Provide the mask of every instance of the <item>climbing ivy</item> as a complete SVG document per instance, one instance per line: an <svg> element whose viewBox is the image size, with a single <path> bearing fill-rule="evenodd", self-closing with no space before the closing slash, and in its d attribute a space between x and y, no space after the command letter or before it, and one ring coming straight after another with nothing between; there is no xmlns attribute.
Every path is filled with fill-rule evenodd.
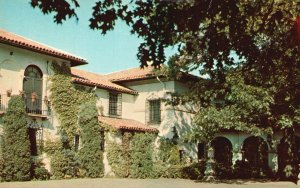
<svg viewBox="0 0 300 188"><path fill-rule="evenodd" d="M107 153L107 157L112 170L117 177L121 177L126 178L124 177L129 177L129 171L131 160L130 142L131 136L132 138L132 133L128 132L124 132L122 140L122 144L119 144L113 141L107 140L107 147L106 149ZM109 132L113 135L115 135L113 131Z"/></svg>
<svg viewBox="0 0 300 188"><path fill-rule="evenodd" d="M67 134L68 143L72 146L72 141L75 135L79 133L79 127L77 122L78 120L77 116L79 109L81 105L90 101L96 102L96 98L94 93L89 92L83 88L79 89L75 88L74 84L72 82L71 72L70 67L65 64L61 65L55 62L52 65L54 73L50 78L51 83L50 88L51 93L50 98L52 106L54 110L57 115L60 125L60 131Z"/></svg>
<svg viewBox="0 0 300 188"><path fill-rule="evenodd" d="M94 104L96 107L96 98L95 94L82 87L76 85L72 83L72 80L70 67L64 64L59 64L55 62L52 65L54 73L50 78L51 83L50 88L51 93L50 98L52 106L58 118L60 126L59 127L59 132L61 137L59 143L53 142L48 142L46 149L51 156L51 167L53 172L53 178L62 178L71 177L79 175L91 177L102 176L103 172L102 158L102 152L100 151L96 152L97 156L96 158L99 162L91 164L87 164L78 153L74 152L74 136L82 133L84 137L84 145L82 153L87 154L83 151L96 151L94 146L87 149L89 142L86 135L94 131L93 129L89 130L87 129L99 126L97 115L98 115L97 111L91 114L94 126L93 125L81 130L83 126L79 127L79 119L80 107L81 107L87 104ZM80 174L77 173L77 169L81 167L84 173ZM92 161L93 157L91 154L85 160ZM90 169L97 169L96 171ZM91 117L89 116L85 118Z"/></svg>
<svg viewBox="0 0 300 188"><path fill-rule="evenodd" d="M104 134L103 133L104 129L99 123L98 118L98 114L97 109L95 103L92 102L85 104L80 107L79 118L80 131L82 147L80 149L78 154L79 158L82 175L86 177L90 177L94 178L98 177L102 177L104 173L103 156L103 152L101 149L101 142L104 138L103 139Z"/></svg>

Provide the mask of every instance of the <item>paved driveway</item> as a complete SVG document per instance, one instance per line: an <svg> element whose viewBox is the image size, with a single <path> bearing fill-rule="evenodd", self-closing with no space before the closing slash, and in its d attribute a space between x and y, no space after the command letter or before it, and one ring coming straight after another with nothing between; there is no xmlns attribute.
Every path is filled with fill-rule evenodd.
<svg viewBox="0 0 300 188"><path fill-rule="evenodd" d="M218 183L207 183L197 182L189 180L177 179L148 179L144 180L138 179L127 179L105 178L100 179L83 179L61 180L40 181L20 182L8 182L0 183L0 188L56 188L81 188L79 187L88 188L150 188L229 188L233 187L250 188L300 188L300 185L296 185L290 182L264 182L242 181L238 181Z"/></svg>

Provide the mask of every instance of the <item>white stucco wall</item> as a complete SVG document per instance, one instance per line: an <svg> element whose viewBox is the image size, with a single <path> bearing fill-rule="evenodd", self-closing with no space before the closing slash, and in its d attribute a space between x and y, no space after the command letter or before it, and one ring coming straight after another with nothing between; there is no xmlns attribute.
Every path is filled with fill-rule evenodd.
<svg viewBox="0 0 300 188"><path fill-rule="evenodd" d="M70 62L54 57L41 54L27 50L18 48L4 44L0 44L0 95L7 101L10 99L6 96L7 90L12 90L12 95L18 95L23 89L23 84L24 72L26 68L30 65L34 65L38 67L42 71L43 75L42 99L47 95L48 99L50 94L49 89L50 82L48 77L53 74L51 67L51 62L65 63L70 66ZM57 137L57 127L60 126L54 111L45 119L38 117L34 117L39 125L43 124L44 134L44 140L53 139ZM49 159L45 157L46 166L49 170ZM28 122L32 122L33 117L28 117ZM0 128L1 126L1 120L0 122ZM44 103L41 105L45 105Z"/></svg>

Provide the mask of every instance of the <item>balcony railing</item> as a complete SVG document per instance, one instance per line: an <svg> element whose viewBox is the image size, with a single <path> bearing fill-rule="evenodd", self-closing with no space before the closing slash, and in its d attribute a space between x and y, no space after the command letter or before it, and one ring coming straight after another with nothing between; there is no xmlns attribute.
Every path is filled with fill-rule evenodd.
<svg viewBox="0 0 300 188"><path fill-rule="evenodd" d="M47 101L44 100L33 98L24 97L24 100L26 108L26 112L30 115L42 116L46 116L50 115L51 109L50 111L50 106L49 101L45 100ZM1 112L5 112L6 111L8 107L8 103L10 99L10 97L6 95L2 94L0 94L0 110Z"/></svg>

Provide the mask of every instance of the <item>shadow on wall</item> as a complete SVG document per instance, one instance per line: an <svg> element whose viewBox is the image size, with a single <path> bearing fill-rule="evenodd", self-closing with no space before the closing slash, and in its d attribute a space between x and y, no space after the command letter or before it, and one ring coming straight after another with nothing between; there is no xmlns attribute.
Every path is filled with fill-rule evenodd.
<svg viewBox="0 0 300 188"><path fill-rule="evenodd" d="M185 135L190 133L193 125L193 114L186 111L187 108L183 107L179 110L174 108L169 107L168 106L162 115L162 120L161 124L159 128L159 136L166 138L172 139L174 136L174 128L176 129L179 139L183 139ZM197 156L197 144L195 143L181 143L181 149L185 150L187 152L186 155L195 159Z"/></svg>

